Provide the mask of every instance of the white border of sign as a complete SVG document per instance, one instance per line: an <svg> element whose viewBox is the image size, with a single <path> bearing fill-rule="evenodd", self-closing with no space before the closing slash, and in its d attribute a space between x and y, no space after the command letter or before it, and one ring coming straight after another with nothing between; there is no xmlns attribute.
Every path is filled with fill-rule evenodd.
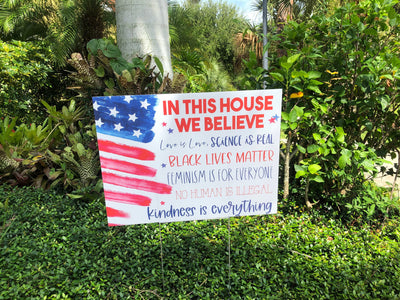
<svg viewBox="0 0 400 300"><path fill-rule="evenodd" d="M223 218L238 216L272 214L277 212L279 156L282 89L186 94L173 94L93 97L93 102L101 161L108 222L110 226Z"/></svg>

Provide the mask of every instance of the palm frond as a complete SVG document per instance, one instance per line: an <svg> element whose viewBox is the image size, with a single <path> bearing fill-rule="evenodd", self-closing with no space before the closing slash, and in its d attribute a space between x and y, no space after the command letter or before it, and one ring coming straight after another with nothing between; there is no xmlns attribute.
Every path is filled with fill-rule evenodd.
<svg viewBox="0 0 400 300"><path fill-rule="evenodd" d="M49 42L53 55L52 59L56 65L60 66L64 66L66 63L66 59L74 50L78 37L76 27L76 15L75 8L72 1L64 1L64 2L60 9L55 16L53 21L48 28L47 42Z"/></svg>

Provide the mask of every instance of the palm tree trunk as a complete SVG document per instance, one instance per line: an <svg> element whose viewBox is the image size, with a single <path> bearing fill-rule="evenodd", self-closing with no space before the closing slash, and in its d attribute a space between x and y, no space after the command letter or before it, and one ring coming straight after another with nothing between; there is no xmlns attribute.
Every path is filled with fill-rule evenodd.
<svg viewBox="0 0 400 300"><path fill-rule="evenodd" d="M289 197L290 191L289 187L290 185L290 163L291 157L290 152L292 140L291 134L290 133L287 137L286 147L284 157L284 188L283 199L287 199Z"/></svg>
<svg viewBox="0 0 400 300"><path fill-rule="evenodd" d="M142 57L149 54L160 59L163 65L164 71L164 76L168 75L172 79L172 71L169 38L168 15L168 9L167 0L116 0L117 43L122 53L123 57L129 61L133 58L138 56Z"/></svg>

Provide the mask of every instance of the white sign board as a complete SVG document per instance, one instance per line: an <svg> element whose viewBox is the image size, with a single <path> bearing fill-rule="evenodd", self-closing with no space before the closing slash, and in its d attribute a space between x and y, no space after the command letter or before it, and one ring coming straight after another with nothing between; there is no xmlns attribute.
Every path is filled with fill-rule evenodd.
<svg viewBox="0 0 400 300"><path fill-rule="evenodd" d="M221 218L236 216L273 214L277 211L280 132L282 90L255 90L245 91L187 94L173 94L97 97L93 100L108 220L109 226L162 222L169 222Z"/></svg>

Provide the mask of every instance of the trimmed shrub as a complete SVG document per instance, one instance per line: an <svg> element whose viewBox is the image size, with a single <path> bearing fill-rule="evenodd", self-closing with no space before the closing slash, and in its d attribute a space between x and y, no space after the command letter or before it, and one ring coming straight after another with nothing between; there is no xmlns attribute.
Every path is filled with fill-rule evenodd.
<svg viewBox="0 0 400 300"><path fill-rule="evenodd" d="M380 229L367 226L347 228L339 222L316 215L283 216L277 215L206 221L140 225L125 227L107 227L103 198L86 204L53 192L49 193L29 188L17 189L1 186L0 191L0 269L1 299L51 298L62 299L128 299L314 299L395 299L400 297L400 287L397 282L400 277L399 220L391 220Z"/></svg>
<svg viewBox="0 0 400 300"><path fill-rule="evenodd" d="M37 43L16 41L6 42L0 41L0 112L1 116L17 117L22 121L30 122L36 120L42 116L43 109L40 100L48 97L47 89L51 87L50 75L53 71L49 59L49 50L45 47Z"/></svg>

